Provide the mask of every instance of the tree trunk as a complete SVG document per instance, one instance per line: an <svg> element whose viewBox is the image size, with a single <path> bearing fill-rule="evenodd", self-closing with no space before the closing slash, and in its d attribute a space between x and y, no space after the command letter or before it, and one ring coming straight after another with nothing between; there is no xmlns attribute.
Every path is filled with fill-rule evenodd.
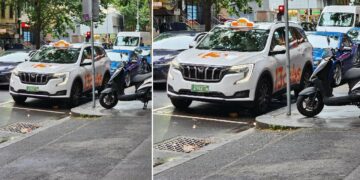
<svg viewBox="0 0 360 180"><path fill-rule="evenodd" d="M36 16L36 20L34 25L35 27L34 36L36 49L39 49L41 45L41 0L36 0L35 2Z"/></svg>
<svg viewBox="0 0 360 180"><path fill-rule="evenodd" d="M205 26L205 31L210 31L211 29L211 17L212 19L211 11L211 7L212 3L208 3L210 2L206 0L202 0L203 8L203 18Z"/></svg>

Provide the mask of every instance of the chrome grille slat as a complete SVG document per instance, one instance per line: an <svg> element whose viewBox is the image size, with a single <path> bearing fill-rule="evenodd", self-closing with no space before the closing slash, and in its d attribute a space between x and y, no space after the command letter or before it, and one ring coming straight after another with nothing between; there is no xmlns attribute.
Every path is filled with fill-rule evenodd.
<svg viewBox="0 0 360 180"><path fill-rule="evenodd" d="M217 82L221 81L221 80L226 73L228 67L210 66L198 65L194 65L182 64L181 67L182 67L181 70L183 77L185 80L203 82Z"/></svg>
<svg viewBox="0 0 360 180"><path fill-rule="evenodd" d="M49 74L31 73L24 72L20 72L19 75L19 77L22 83L27 84L42 85L46 85L50 79L51 75Z"/></svg>

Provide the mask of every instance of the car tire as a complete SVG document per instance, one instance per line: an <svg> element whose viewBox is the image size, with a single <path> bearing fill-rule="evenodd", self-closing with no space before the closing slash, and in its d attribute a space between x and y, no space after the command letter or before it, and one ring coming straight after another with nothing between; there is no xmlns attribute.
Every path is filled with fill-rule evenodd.
<svg viewBox="0 0 360 180"><path fill-rule="evenodd" d="M304 89L309 86L309 81L312 74L312 68L308 66L306 67L305 67L302 73L300 84L299 88L298 88L294 90L295 97L298 97L298 94Z"/></svg>
<svg viewBox="0 0 360 180"><path fill-rule="evenodd" d="M80 82L79 81L75 81L72 86L70 94L70 98L68 100L68 104L67 102L68 107L72 108L78 106L80 104L80 100L82 93L82 86Z"/></svg>
<svg viewBox="0 0 360 180"><path fill-rule="evenodd" d="M255 95L254 105L251 111L253 115L258 115L266 113L268 111L272 96L272 82L270 78L265 77L261 77L257 84Z"/></svg>
<svg viewBox="0 0 360 180"><path fill-rule="evenodd" d="M14 96L16 95L12 96L12 97L15 102L15 103L20 104L22 104L26 101L27 97L25 96Z"/></svg>
<svg viewBox="0 0 360 180"><path fill-rule="evenodd" d="M192 101L193 100L186 99L170 98L171 102L175 108L183 110L188 108L191 105Z"/></svg>
<svg viewBox="0 0 360 180"><path fill-rule="evenodd" d="M342 71L341 66L340 64L336 64L334 69L333 76L333 86L336 87L340 85L342 80Z"/></svg>

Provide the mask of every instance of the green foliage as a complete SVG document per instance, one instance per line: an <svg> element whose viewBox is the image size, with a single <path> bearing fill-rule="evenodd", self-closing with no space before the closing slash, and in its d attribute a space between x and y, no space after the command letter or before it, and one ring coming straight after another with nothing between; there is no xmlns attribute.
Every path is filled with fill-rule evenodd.
<svg viewBox="0 0 360 180"><path fill-rule="evenodd" d="M129 31L135 30L137 21L137 1L135 0L124 0L122 1L114 1L115 6L120 12L124 17L125 28L128 32ZM139 0L139 7L140 9L139 14L139 18L140 30L144 31L145 29L146 31L146 27L150 27L151 17L150 9L151 1L152 0Z"/></svg>
<svg viewBox="0 0 360 180"><path fill-rule="evenodd" d="M248 12L249 10L249 8L248 3L255 0L211 0L215 4L218 9L217 9L219 12L220 8L224 8L227 9L228 13L232 15L240 15L240 12ZM257 6L261 6L263 0L256 0L254 1L259 5Z"/></svg>
<svg viewBox="0 0 360 180"><path fill-rule="evenodd" d="M66 30L70 28L74 30L75 22L82 23L81 19L82 15L82 9L81 0L31 0L33 1L25 0L14 0L17 5L21 8L23 12L27 14L29 18L29 22L32 27L37 27L44 34L51 33L54 37L67 36ZM101 0L101 7L107 8L111 0ZM100 16L101 20L106 16L102 13Z"/></svg>

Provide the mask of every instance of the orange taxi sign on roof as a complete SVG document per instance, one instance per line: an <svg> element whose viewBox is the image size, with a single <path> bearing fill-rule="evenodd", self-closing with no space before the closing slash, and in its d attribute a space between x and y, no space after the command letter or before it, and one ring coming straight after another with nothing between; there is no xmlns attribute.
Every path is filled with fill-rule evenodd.
<svg viewBox="0 0 360 180"><path fill-rule="evenodd" d="M230 22L230 24L229 25L233 27L254 27L254 22L252 22L245 18L239 18L238 20Z"/></svg>
<svg viewBox="0 0 360 180"><path fill-rule="evenodd" d="M70 43L67 42L63 40L61 40L53 44L54 47L65 48L70 46Z"/></svg>

